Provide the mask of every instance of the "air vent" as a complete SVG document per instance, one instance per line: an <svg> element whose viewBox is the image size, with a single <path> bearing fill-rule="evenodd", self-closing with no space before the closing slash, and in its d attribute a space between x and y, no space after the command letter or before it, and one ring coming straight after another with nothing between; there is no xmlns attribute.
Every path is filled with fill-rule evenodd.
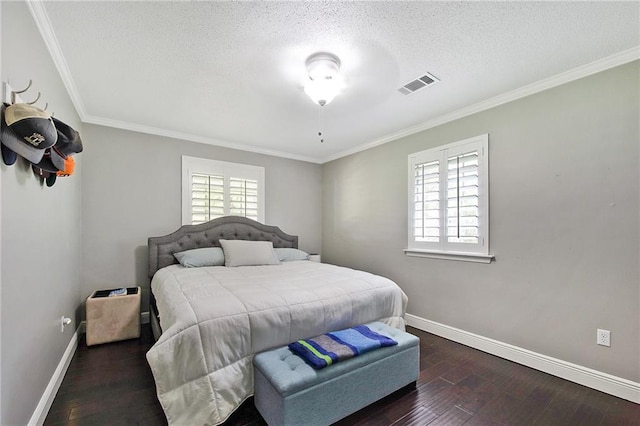
<svg viewBox="0 0 640 426"><path fill-rule="evenodd" d="M416 79L409 82L398 89L402 93L406 95L412 94L421 89L428 86L439 82L439 79L429 73L427 73L422 76Z"/></svg>

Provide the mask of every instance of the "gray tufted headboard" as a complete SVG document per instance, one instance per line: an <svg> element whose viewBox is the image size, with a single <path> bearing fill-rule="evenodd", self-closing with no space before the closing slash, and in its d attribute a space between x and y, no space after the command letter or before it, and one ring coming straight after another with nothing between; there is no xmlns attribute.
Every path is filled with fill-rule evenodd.
<svg viewBox="0 0 640 426"><path fill-rule="evenodd" d="M198 225L184 225L174 232L165 236L155 237L149 237L148 242L149 268L149 277L153 277L156 271L171 264L178 263L173 254L181 251L198 248L220 246L219 239L230 239L260 241L272 241L274 248L298 248L298 237L284 233L281 229L275 226L268 226L247 218L235 216L226 216Z"/></svg>

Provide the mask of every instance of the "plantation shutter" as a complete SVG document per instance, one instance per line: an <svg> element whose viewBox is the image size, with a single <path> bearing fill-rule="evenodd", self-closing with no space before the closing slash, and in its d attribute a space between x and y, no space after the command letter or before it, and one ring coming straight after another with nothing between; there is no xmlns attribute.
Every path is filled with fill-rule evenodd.
<svg viewBox="0 0 640 426"><path fill-rule="evenodd" d="M225 215L224 206L224 177L222 176L199 174L192 174L191 189L192 205L191 203L192 224L197 224L202 223Z"/></svg>
<svg viewBox="0 0 640 426"><path fill-rule="evenodd" d="M414 185L414 235L416 241L425 242L432 242L436 243L440 241L440 179L439 160L416 164L414 167L415 180Z"/></svg>
<svg viewBox="0 0 640 426"><path fill-rule="evenodd" d="M409 155L409 249L443 252L476 253L488 253L488 162L486 156L488 135L478 137Z"/></svg>
<svg viewBox="0 0 640 426"><path fill-rule="evenodd" d="M460 155L456 155L448 158L447 167L447 208L446 212L447 224L447 242L478 244L479 236L479 174L478 151L472 151Z"/></svg>
<svg viewBox="0 0 640 426"><path fill-rule="evenodd" d="M243 216L264 223L264 167L233 163L187 156L182 156L183 175L182 182L182 212L183 224L200 224L227 215Z"/></svg>
<svg viewBox="0 0 640 426"><path fill-rule="evenodd" d="M258 181L254 180L235 178L231 177L230 180L230 195L229 214L232 215L242 216L256 220L258 219Z"/></svg>

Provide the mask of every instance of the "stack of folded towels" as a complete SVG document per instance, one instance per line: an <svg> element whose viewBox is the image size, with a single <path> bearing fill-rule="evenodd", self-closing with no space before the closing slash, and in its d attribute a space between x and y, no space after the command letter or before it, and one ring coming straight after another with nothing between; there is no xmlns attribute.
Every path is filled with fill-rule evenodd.
<svg viewBox="0 0 640 426"><path fill-rule="evenodd" d="M375 332L365 325L358 325L347 329L332 332L311 338L299 340L288 345L289 349L294 353L301 357L309 365L316 369L320 369L341 361L351 358L378 348L397 345L397 342L391 338Z"/></svg>

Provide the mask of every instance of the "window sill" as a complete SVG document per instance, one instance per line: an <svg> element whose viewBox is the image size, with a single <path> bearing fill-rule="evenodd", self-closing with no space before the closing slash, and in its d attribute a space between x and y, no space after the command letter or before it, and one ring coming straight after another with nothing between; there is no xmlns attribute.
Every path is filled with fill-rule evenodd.
<svg viewBox="0 0 640 426"><path fill-rule="evenodd" d="M488 255L477 253L447 252L418 249L403 249L404 252L407 256L416 257L460 261L489 264L496 258L492 255Z"/></svg>

